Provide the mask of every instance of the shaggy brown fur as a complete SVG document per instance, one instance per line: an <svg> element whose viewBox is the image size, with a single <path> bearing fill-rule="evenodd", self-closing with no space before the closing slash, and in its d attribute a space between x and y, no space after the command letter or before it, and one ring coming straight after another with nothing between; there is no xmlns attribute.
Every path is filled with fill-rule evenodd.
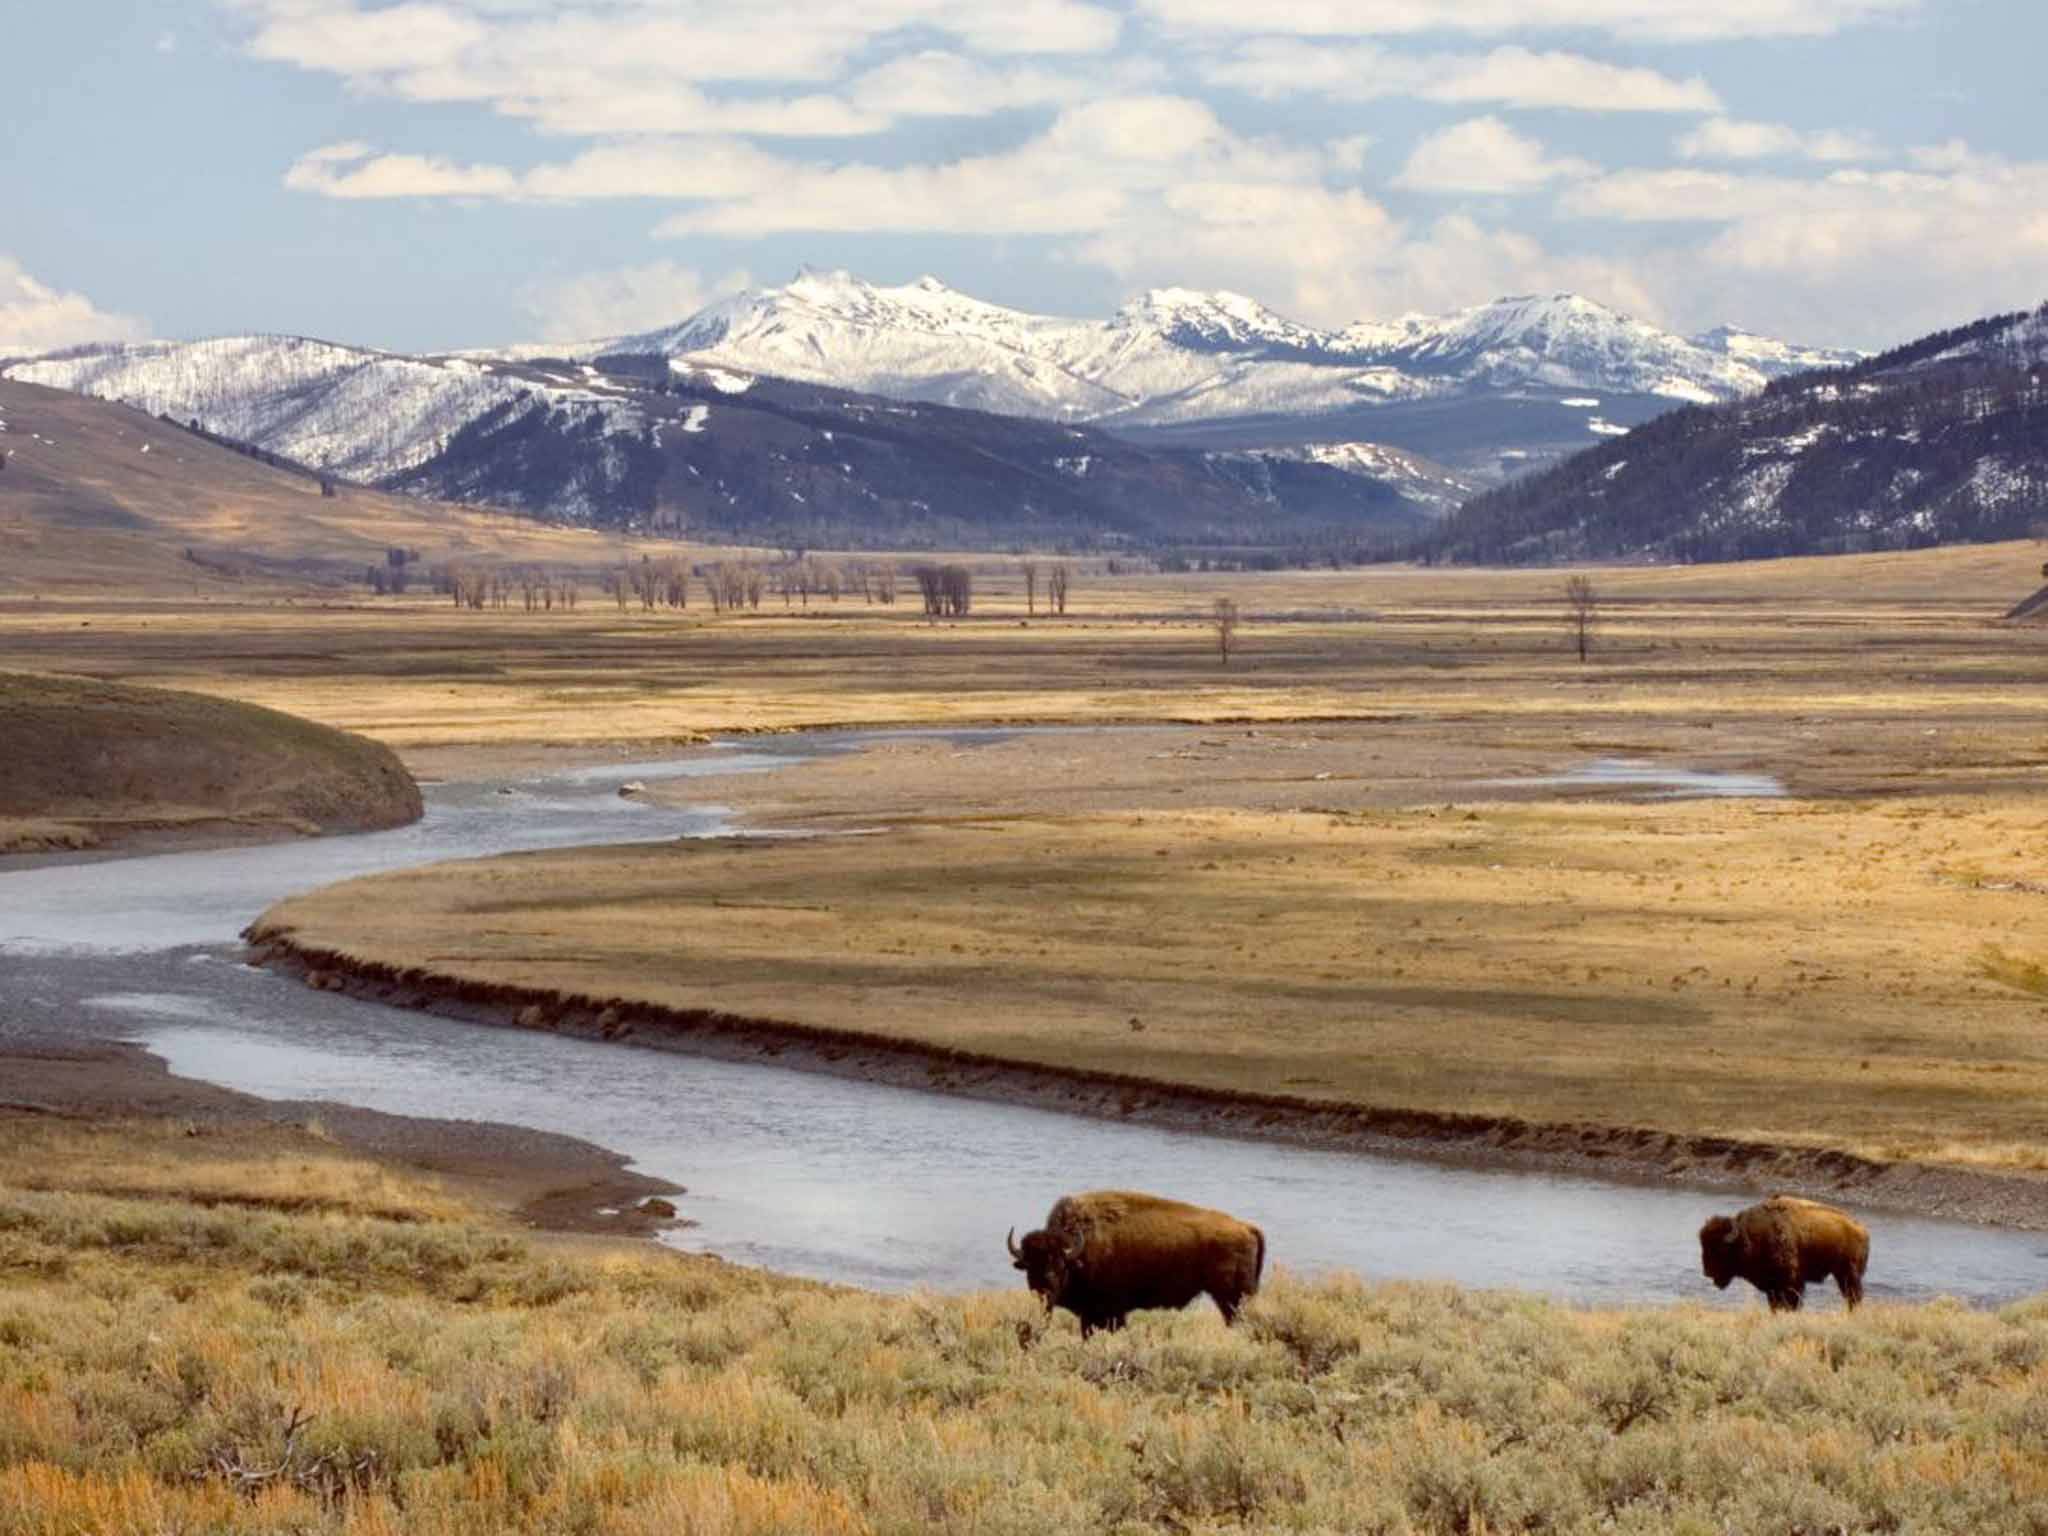
<svg viewBox="0 0 2048 1536"><path fill-rule="evenodd" d="M1009 1243L1014 1262L1048 1310L1063 1306L1078 1317L1084 1339L1099 1327L1113 1332L1122 1327L1130 1311L1148 1308L1178 1309L1206 1291L1229 1324L1245 1300L1257 1291L1263 1271L1266 1239L1258 1228L1219 1212L1134 1191L1102 1191L1064 1197L1054 1205L1044 1228Z"/></svg>
<svg viewBox="0 0 2048 1536"><path fill-rule="evenodd" d="M1859 1305L1869 1250L1869 1233L1860 1223L1834 1207L1792 1196L1775 1196L1732 1217L1714 1216L1700 1230L1703 1270L1718 1288L1726 1288L1735 1277L1744 1278L1762 1291L1773 1311L1800 1309L1806 1284L1834 1278L1849 1309Z"/></svg>

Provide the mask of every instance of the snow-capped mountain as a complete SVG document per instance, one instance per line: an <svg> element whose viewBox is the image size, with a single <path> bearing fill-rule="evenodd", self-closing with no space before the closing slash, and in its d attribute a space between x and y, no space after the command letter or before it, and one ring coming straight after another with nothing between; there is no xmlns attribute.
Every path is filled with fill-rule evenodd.
<svg viewBox="0 0 2048 1536"><path fill-rule="evenodd" d="M1357 550L1412 536L1442 512L1441 481L1367 463L1135 444L1095 428L869 395L642 355L607 355L602 362L526 357L404 357L293 337L250 337L90 348L0 367L0 376L119 401L297 467L424 497L493 506L584 525L691 533L714 540L840 547L1270 547L1308 542ZM1410 498L1410 479L1431 494Z"/></svg>
<svg viewBox="0 0 2048 1536"><path fill-rule="evenodd" d="M1694 344L1708 351L1721 354L1750 369L1768 380L1815 369L1853 366L1868 355L1857 351L1799 346L1756 334L1737 327L1724 325L1691 338Z"/></svg>
<svg viewBox="0 0 2048 1536"><path fill-rule="evenodd" d="M1761 395L1663 417L1563 463L1470 500L1413 548L1426 559L1499 563L1626 558L1710 560L1912 547L2022 537L2048 517L2048 306L1942 332L1855 365L1791 375Z"/></svg>
<svg viewBox="0 0 2048 1536"><path fill-rule="evenodd" d="M1102 529L1122 528L1103 500L1116 482L1152 497L1183 476L1202 505L1183 518L1145 513L1124 536L1266 539L1280 529L1388 517L1382 491L1412 515L1446 510L1472 491L1649 420L1678 404L1740 399L1805 361L1846 359L1726 329L1689 342L1574 295L1503 299L1464 310L1318 331L1239 294L1155 288L1101 321L1032 314L962 295L932 277L884 288L841 272L803 271L790 283L722 298L674 327L571 349L536 347L415 357L283 335L88 347L0 367L7 376L125 402L346 479L584 523L751 528L750 517L783 518L786 488L819 527L856 540L862 494L917 509L928 490L971 483L952 455L964 441L1025 447L994 478L1026 466L1007 502L1028 523L1056 503L1060 538L1077 539L1094 506ZM822 390L865 399L862 430L931 431L951 446L929 452L892 447L886 494L851 457L828 493L769 426L775 413ZM877 529L953 526L930 510L878 516ZM720 454L727 439L765 457L746 464ZM834 438L815 421L797 432L812 448ZM1066 447L1046 430L1081 432L1090 446ZM1031 490L1036 474L1056 475L1057 496ZM985 413L991 421L971 428L944 412Z"/></svg>
<svg viewBox="0 0 2048 1536"><path fill-rule="evenodd" d="M557 415L564 427L596 439L635 437L646 429L629 390L605 381L595 368L578 368L575 377L551 377L501 362L452 357L418 358L291 336L248 335L189 342L156 342L79 348L7 367L7 377L126 403L154 415L197 422L208 431L351 480L384 485L428 463L477 420ZM559 514L582 520L591 509L587 499L558 507Z"/></svg>
<svg viewBox="0 0 2048 1536"><path fill-rule="evenodd" d="M619 341L616 347L907 398L1132 429L1276 415L1317 415L1375 403L1447 401L1514 394L1620 394L1651 401L1696 403L1739 398L1795 367L1854 361L1855 354L1818 352L1728 329L1689 341L1574 295L1507 298L1437 317L1413 315L1326 331L1299 324L1242 295L1175 288L1153 289L1103 321L1035 315L976 300L927 277L895 288L873 285L847 273L805 269L790 283L724 298L676 326ZM1496 445L1481 444L1475 457L1492 459Z"/></svg>

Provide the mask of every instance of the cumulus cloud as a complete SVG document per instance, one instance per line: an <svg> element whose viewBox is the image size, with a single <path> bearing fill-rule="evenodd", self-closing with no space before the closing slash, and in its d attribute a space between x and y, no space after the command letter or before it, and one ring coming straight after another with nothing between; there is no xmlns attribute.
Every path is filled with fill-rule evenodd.
<svg viewBox="0 0 2048 1536"><path fill-rule="evenodd" d="M1240 0L1139 0L1140 11L1169 27L1199 33L1356 37L1452 32L1492 35L1549 30L1590 30L1624 38L1667 42L1826 35L1872 21L1910 15L1921 8L1921 0L1648 0L1289 0L1285 5L1247 6Z"/></svg>
<svg viewBox="0 0 2048 1536"><path fill-rule="evenodd" d="M1464 121L1423 139L1412 152L1394 184L1416 190L1441 193L1512 194L1530 191L1556 180L1592 175L1597 168L1578 157L1549 158L1540 142L1518 132L1497 117L1488 116Z"/></svg>
<svg viewBox="0 0 2048 1536"><path fill-rule="evenodd" d="M1821 162L1849 162L1881 158L1882 151L1862 136L1831 130L1801 131L1782 124L1714 117L1680 136L1673 147L1685 159L1737 161L1770 158L1801 158Z"/></svg>
<svg viewBox="0 0 2048 1536"><path fill-rule="evenodd" d="M30 275L14 258L0 252L0 355L30 355L88 342L140 340L148 335L147 323L138 318L99 310L85 295L56 289Z"/></svg>
<svg viewBox="0 0 2048 1536"><path fill-rule="evenodd" d="M1517 108L1548 108L1600 112L1698 113L1719 111L1721 100L1701 76L1679 79L1652 69L1616 65L1575 53L1502 46L1483 54L1417 54L1397 52L1373 43L1312 43L1298 38L1257 38L1204 64L1204 78L1274 99L1307 92L1341 100L1361 101L1403 96L1456 105L1496 104Z"/></svg>
<svg viewBox="0 0 2048 1536"><path fill-rule="evenodd" d="M747 287L751 279L745 270L735 270L713 281L698 269L664 259L648 263L586 273L554 282L532 285L525 291L524 302L544 341L577 342L611 338L650 330L685 319L715 298Z"/></svg>
<svg viewBox="0 0 2048 1536"><path fill-rule="evenodd" d="M565 135L717 133L820 137L871 135L908 116L975 115L1070 99L1086 87L1081 78L1040 66L974 66L929 40L948 39L965 53L992 58L1087 60L1115 46L1122 22L1113 10L1081 0L753 0L747 5L707 6L696 0L587 0L564 8L490 0L444 0L370 8L353 0L229 0L248 20L245 48L252 56L342 78L360 91L420 102L472 104ZM907 42L908 53L874 60L874 50ZM866 75L850 78L856 60L869 65Z"/></svg>
<svg viewBox="0 0 2048 1536"><path fill-rule="evenodd" d="M1695 314L1708 302L1785 333L1882 341L1912 335L1979 314L2040 303L2048 283L2048 161L2014 162L1948 144L1907 170L1838 169L1814 176L1684 168L1621 171L1566 188L1559 211L1580 218L1638 224L1687 223L1714 228L1668 257L1662 281Z"/></svg>

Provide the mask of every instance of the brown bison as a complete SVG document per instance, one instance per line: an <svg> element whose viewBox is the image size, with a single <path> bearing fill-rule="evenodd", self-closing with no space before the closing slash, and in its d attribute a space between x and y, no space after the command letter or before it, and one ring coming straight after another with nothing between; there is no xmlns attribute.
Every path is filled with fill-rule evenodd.
<svg viewBox="0 0 2048 1536"><path fill-rule="evenodd" d="M1063 1306L1078 1318L1084 1341L1097 1328L1118 1331L1131 1311L1150 1308L1179 1309L1204 1292L1214 1299L1227 1325L1233 1321L1244 1300L1258 1290L1266 1253L1261 1229L1222 1213L1143 1193L1102 1191L1062 1197L1052 1208L1044 1228L1027 1233L1020 1245L1012 1228L1007 1240L1013 1261L1048 1311Z"/></svg>
<svg viewBox="0 0 2048 1536"><path fill-rule="evenodd" d="M1806 1284L1834 1278L1849 1309L1859 1305L1869 1249L1868 1231L1838 1208L1783 1194L1743 1210L1733 1217L1715 1216L1703 1225L1700 1236L1704 1274L1723 1290L1738 1276L1762 1291L1773 1311L1800 1309Z"/></svg>

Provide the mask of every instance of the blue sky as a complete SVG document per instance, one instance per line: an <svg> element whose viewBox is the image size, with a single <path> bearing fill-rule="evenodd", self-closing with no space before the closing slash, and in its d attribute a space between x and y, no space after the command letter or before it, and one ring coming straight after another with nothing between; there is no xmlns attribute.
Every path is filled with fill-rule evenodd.
<svg viewBox="0 0 2048 1536"><path fill-rule="evenodd" d="M2040 0L950 0L407 0L193 0L171 5L77 0L11 18L6 125L0 152L0 354L94 339L283 330L411 350L608 334L671 321L737 284L781 282L803 261L896 282L929 272L974 295L1037 310L1100 315L1149 286L1227 287L1319 324L1459 307L1503 293L1572 289L1682 331L1729 321L1801 341L1874 346L2048 296L2048 132L2038 111L2048 15Z"/></svg>

